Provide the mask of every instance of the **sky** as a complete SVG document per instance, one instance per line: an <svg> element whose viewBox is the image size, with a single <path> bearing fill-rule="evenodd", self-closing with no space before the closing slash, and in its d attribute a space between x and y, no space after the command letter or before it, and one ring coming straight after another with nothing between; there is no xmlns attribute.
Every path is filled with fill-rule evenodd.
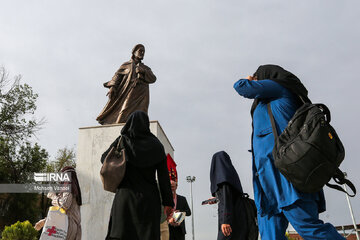
<svg viewBox="0 0 360 240"><path fill-rule="evenodd" d="M357 152L360 134L358 96L359 83L358 74L360 63L359 1L353 0L344 1L330 0L304 1L269 0L196 0L108 1L80 0L76 1L32 0L2 0L0 19L0 64L8 70L11 76L22 74L22 83L28 83L38 95L36 117L46 119L46 123L35 139L54 158L58 149L77 146L79 128L99 125L95 120L107 101L106 90L101 84L110 80L121 64L130 59L133 46L141 42L146 48L144 63L150 66L158 81L150 86L150 101L149 112L150 120L158 120L175 150L175 160L178 164L179 184L178 193L187 197L190 204L190 188L185 176L197 176L193 185L195 230L196 239L216 239L217 229L217 206L201 206L201 201L210 197L209 169L212 154L223 149L229 154L239 175L245 192L253 196L250 145L251 127L250 108L252 101L240 97L233 89L234 81L253 74L259 65L270 63L280 65L298 76L307 88L311 101L324 103L331 109L332 123L346 148L346 156L341 168L356 186L360 186L360 163ZM345 195L337 191L325 188L327 211L320 215L322 219L335 225L348 225L352 223ZM351 200L356 220L360 221L359 194ZM187 239L191 239L191 219L187 218Z"/></svg>

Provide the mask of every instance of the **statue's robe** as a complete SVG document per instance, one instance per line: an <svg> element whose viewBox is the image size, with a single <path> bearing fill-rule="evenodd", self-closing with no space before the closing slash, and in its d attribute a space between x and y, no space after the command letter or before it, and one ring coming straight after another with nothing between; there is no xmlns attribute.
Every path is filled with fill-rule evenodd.
<svg viewBox="0 0 360 240"><path fill-rule="evenodd" d="M115 74L111 81L104 83L104 87L109 88L114 88L113 95L108 101L104 108L96 119L102 125L106 124L125 123L130 114L137 110L148 112L149 100L149 84L156 82L156 76L152 72L150 68L140 62L140 64L146 71L142 74L136 73L136 64L131 60L121 65Z"/></svg>

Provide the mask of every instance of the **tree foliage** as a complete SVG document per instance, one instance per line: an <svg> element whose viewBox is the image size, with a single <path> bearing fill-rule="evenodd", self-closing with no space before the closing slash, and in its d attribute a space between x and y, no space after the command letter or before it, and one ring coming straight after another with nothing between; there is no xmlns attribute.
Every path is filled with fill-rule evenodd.
<svg viewBox="0 0 360 240"><path fill-rule="evenodd" d="M15 146L11 144L11 141L4 139L0 139L0 183L25 183L29 181L30 174L36 172L45 168L48 157L48 153L37 144L38 143L32 144L29 142L25 142L19 146Z"/></svg>
<svg viewBox="0 0 360 240"><path fill-rule="evenodd" d="M21 75L16 76L12 79L10 79L8 74L4 67L0 67L0 135L10 140L15 143L26 140L34 135L41 127L45 120L38 120L33 117L36 107L36 100L38 96L37 94L33 93L32 89L29 85L20 83Z"/></svg>
<svg viewBox="0 0 360 240"><path fill-rule="evenodd" d="M17 76L12 79L9 78L9 75L3 67L0 67L0 174L0 183L23 183L27 182L28 175L26 174L42 170L45 168L48 157L48 153L36 143L31 142L31 139L41 127L43 120L39 121L35 119L34 114L36 107L36 102L38 95L34 93L29 85L20 83L21 76Z"/></svg>
<svg viewBox="0 0 360 240"><path fill-rule="evenodd" d="M36 109L36 102L38 95L34 93L32 89L29 85L20 83L21 76L17 76L12 79L10 79L8 74L4 68L0 66L0 183L25 183L29 181L29 177L35 172L39 172L44 170L46 166L48 158L48 153L37 144L32 142L32 138L41 127L43 120L38 120L33 116ZM8 225L18 220L25 220L27 219L32 221L39 217L40 212L36 205L39 201L39 194L18 194L0 194L0 230L4 224Z"/></svg>
<svg viewBox="0 0 360 240"><path fill-rule="evenodd" d="M65 147L63 148L58 150L57 154L54 160L48 163L46 170L48 172L59 172L63 167L68 166L76 167L76 154L74 148Z"/></svg>
<svg viewBox="0 0 360 240"><path fill-rule="evenodd" d="M6 226L2 234L2 236L1 240L37 240L38 238L38 233L34 228L29 221L26 221L22 222L18 221L10 226Z"/></svg>

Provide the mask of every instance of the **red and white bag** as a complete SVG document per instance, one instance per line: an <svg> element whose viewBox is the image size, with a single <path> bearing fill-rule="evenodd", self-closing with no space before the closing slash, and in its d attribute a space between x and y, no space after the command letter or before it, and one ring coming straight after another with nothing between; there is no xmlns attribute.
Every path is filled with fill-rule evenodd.
<svg viewBox="0 0 360 240"><path fill-rule="evenodd" d="M59 239L65 240L67 236L68 226L68 216L66 215L66 211L62 208L55 206L53 206L49 208L49 209L43 229L39 240L61 240Z"/></svg>

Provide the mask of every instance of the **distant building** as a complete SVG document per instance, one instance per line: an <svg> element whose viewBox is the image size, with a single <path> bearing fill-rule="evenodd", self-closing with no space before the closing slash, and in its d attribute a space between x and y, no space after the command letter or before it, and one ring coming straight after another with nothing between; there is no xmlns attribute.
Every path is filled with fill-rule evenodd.
<svg viewBox="0 0 360 240"><path fill-rule="evenodd" d="M344 237L345 236L347 240L357 240L355 232L354 225L345 225L343 226L337 226L336 228L340 234L341 233ZM357 230L360 235L360 224L357 224Z"/></svg>

